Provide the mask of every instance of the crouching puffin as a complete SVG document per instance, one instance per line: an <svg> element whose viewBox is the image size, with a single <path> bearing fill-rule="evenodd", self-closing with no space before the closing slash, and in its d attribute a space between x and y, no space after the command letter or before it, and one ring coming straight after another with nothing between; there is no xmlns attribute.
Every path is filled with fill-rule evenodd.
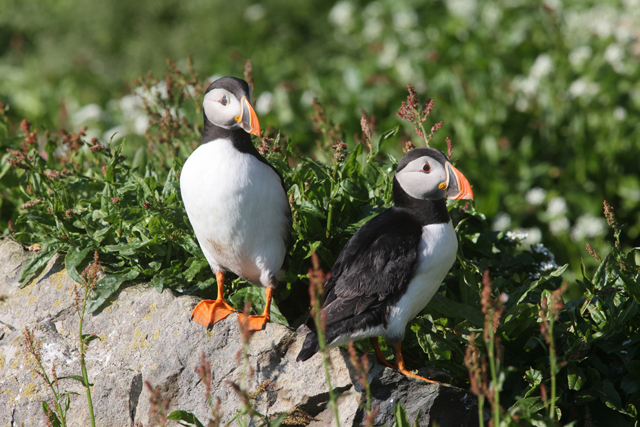
<svg viewBox="0 0 640 427"><path fill-rule="evenodd" d="M361 227L347 243L339 255L324 288L325 301L323 307L326 329L326 341L330 346L345 345L351 340L370 338L379 363L392 368L396 367L386 361L378 345L378 337L382 336L392 345L398 370L404 374L431 382L436 382L410 373L405 367L401 352L401 344L407 323L417 315L433 297L456 258L458 243L446 205L446 199L473 199L473 194L469 182L448 160L441 151L431 148L416 148L407 153L399 162L393 182L394 205ZM298 331L307 335L296 361L306 361L320 349L313 319L309 319Z"/></svg>
<svg viewBox="0 0 640 427"><path fill-rule="evenodd" d="M217 280L218 294L216 300L203 300L193 310L191 319L209 328L236 310L223 300L225 271L231 271L253 284L265 287L266 303L263 314L249 317L250 330L262 330L270 318L270 308L273 290L283 275L283 264L292 223L290 208L282 177L268 161L260 155L252 143L250 134L260 136L260 125L250 101L252 93L251 88L244 80L232 77L223 77L211 83L206 92L203 104L204 126L202 143L185 162L180 179L181 192L187 214L201 248Z"/></svg>

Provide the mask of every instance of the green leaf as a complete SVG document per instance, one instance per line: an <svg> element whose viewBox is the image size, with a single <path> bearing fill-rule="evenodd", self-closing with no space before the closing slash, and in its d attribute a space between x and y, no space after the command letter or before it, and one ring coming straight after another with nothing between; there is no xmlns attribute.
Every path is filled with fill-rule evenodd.
<svg viewBox="0 0 640 427"><path fill-rule="evenodd" d="M197 427L205 427L194 414L183 410L179 410L171 413L167 418L169 420L184 421L196 426Z"/></svg>
<svg viewBox="0 0 640 427"><path fill-rule="evenodd" d="M455 318L459 318L461 317L467 320L476 327L483 327L484 323L484 316L481 311L476 308L466 304L457 302L436 293L429 303L429 305L437 310L444 315Z"/></svg>
<svg viewBox="0 0 640 427"><path fill-rule="evenodd" d="M515 309L519 304L523 302L529 293L538 287L552 278L561 276L568 267L569 263L559 267L555 270L551 272L547 275L542 277L526 286L526 285L520 287L511 295L507 304L509 308L506 314L512 314Z"/></svg>
<svg viewBox="0 0 640 427"><path fill-rule="evenodd" d="M622 402L620 396L616 390L613 384L610 380L606 379L602 381L602 387L598 391L600 394L600 398L602 402L610 408L620 411L622 410Z"/></svg>
<svg viewBox="0 0 640 427"><path fill-rule="evenodd" d="M81 383L83 386L88 388L94 385L93 383L90 383L86 381L85 380L82 376L78 375L68 375L70 376L65 376L57 378L60 380L65 379L72 379Z"/></svg>
<svg viewBox="0 0 640 427"><path fill-rule="evenodd" d="M341 174L343 178L356 178L361 176L361 169L359 164L358 159L363 150L362 144L357 144L353 151L349 153L342 167Z"/></svg>
<svg viewBox="0 0 640 427"><path fill-rule="evenodd" d="M209 262L205 259L200 259L190 258L194 260L187 270L184 271L183 276L186 281L191 282L195 277L199 273L204 270L209 270Z"/></svg>
<svg viewBox="0 0 640 427"><path fill-rule="evenodd" d="M585 385L587 380L586 376L582 370L582 369L577 366L573 363L570 363L567 367L567 373L568 383L569 389L577 391L581 389Z"/></svg>
<svg viewBox="0 0 640 427"><path fill-rule="evenodd" d="M611 257L610 253L605 256L605 257L599 266L592 280L593 284L598 288L601 288L606 285L606 276L607 266Z"/></svg>
<svg viewBox="0 0 640 427"><path fill-rule="evenodd" d="M84 281L80 274L77 272L76 267L82 264L82 263L86 257L93 248L88 247L82 248L75 246L69 247L69 249L65 258L65 267L70 277L79 284L83 284Z"/></svg>
<svg viewBox="0 0 640 427"><path fill-rule="evenodd" d="M109 298L116 293L124 282L135 279L139 274L138 270L132 268L128 268L119 273L107 275L98 282L96 288L94 289L95 295L95 299L93 299L87 303L87 313L92 313L101 307L105 302Z"/></svg>
<svg viewBox="0 0 640 427"><path fill-rule="evenodd" d="M153 287L161 294L164 289L164 284L167 279L172 273L172 268L165 268L156 274L152 279L149 284Z"/></svg>
<svg viewBox="0 0 640 427"><path fill-rule="evenodd" d="M354 180L350 178L345 179L347 180L342 181L341 185L345 193L351 197L357 200L364 201L368 201L370 198L368 189L357 180Z"/></svg>
<svg viewBox="0 0 640 427"><path fill-rule="evenodd" d="M411 423L409 421L405 410L401 403L397 401L394 411L395 427L411 427Z"/></svg>
<svg viewBox="0 0 640 427"><path fill-rule="evenodd" d="M92 341L99 338L99 336L95 334L82 334L81 339L81 340L84 344L88 344Z"/></svg>
<svg viewBox="0 0 640 427"><path fill-rule="evenodd" d="M636 301L636 302L640 302L640 284L637 279L634 281L627 275L620 270L619 275L623 282L626 290Z"/></svg>
<svg viewBox="0 0 640 427"><path fill-rule="evenodd" d="M375 143L374 150L375 150L373 154L376 154L381 149L383 142L387 139L391 138L397 134L399 130L399 126L397 126L380 134L376 144Z"/></svg>
<svg viewBox="0 0 640 427"><path fill-rule="evenodd" d="M530 389L525 393L525 398L529 397L530 394L534 392L541 383L543 378L541 372L535 369L531 368L525 372L524 379L530 384Z"/></svg>
<svg viewBox="0 0 640 427"><path fill-rule="evenodd" d="M43 399L42 404L42 408L46 419L51 421L51 426L54 427L61 427L61 422L59 418L57 413L49 408L48 404Z"/></svg>
<svg viewBox="0 0 640 427"><path fill-rule="evenodd" d="M26 262L21 272L19 282L21 283L21 287L27 286L31 281L35 277L42 272L43 269L56 254L59 246L53 246L52 245L41 250Z"/></svg>

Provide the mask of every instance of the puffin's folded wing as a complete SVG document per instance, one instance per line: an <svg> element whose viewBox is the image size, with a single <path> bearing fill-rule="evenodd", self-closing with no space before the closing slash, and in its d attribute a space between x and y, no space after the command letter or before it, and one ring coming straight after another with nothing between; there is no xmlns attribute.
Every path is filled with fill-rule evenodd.
<svg viewBox="0 0 640 427"><path fill-rule="evenodd" d="M383 304L400 294L411 278L417 265L421 227L392 208L365 224L347 244L341 253L332 272L332 276L327 283L325 307L327 324L353 317Z"/></svg>

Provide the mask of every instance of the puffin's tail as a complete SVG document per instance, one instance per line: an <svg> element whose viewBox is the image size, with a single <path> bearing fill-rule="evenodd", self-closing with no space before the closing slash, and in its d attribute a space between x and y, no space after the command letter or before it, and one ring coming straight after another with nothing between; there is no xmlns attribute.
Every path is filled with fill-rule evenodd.
<svg viewBox="0 0 640 427"><path fill-rule="evenodd" d="M296 361L298 362L305 361L312 357L315 353L319 351L319 344L317 335L315 331L312 331L307 334L304 341L302 348L297 357Z"/></svg>

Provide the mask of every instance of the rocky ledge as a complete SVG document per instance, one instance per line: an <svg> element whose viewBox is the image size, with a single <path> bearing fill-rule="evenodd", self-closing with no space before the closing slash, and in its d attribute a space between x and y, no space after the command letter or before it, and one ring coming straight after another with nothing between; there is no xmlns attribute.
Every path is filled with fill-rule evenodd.
<svg viewBox="0 0 640 427"><path fill-rule="evenodd" d="M167 290L161 294L149 286L139 285L123 290L114 302L98 314L86 316L83 332L96 334L99 338L90 343L87 359L97 426L132 426L137 423L149 427L150 393L144 382L157 386L169 403L169 411L180 409L193 413L206 424L211 415L205 400L205 387L195 370L201 363L202 353L212 366L212 394L221 401L222 420L229 420L241 406L241 401L228 383L240 382L243 369L239 367L236 356L242 347L242 338L233 315L208 330L189 321L190 312L197 302L197 298L175 295ZM36 281L21 289L18 283L20 268L28 255L15 241L3 240L0 244L0 402L0 426L46 426L41 401L53 402L51 393L34 369L33 358L26 354L22 335L26 326L42 344L41 353L46 370L55 362L58 376L80 374L78 339L79 318L74 307L73 282L60 263L51 265ZM303 364L294 361L303 341L292 329L270 322L264 331L255 334L249 343L248 354L253 373L248 380L248 388L253 390L266 381L271 385L254 400L255 409L270 416L298 409L309 415L310 426L332 425L332 409L327 408L328 394L321 357L317 355ZM452 386L431 384L409 378L374 363L368 374L372 395L372 407L379 406L374 425L393 425L393 410L398 401L404 405L411 423L421 414L419 425L428 426L435 421L440 427L477 425L477 399L469 392ZM339 398L340 421L343 426L361 425L363 418L361 406L365 396L344 348L330 351L332 385ZM72 396L68 419L70 426L89 426L87 402L80 383L69 379L60 381L60 388L81 393Z"/></svg>

